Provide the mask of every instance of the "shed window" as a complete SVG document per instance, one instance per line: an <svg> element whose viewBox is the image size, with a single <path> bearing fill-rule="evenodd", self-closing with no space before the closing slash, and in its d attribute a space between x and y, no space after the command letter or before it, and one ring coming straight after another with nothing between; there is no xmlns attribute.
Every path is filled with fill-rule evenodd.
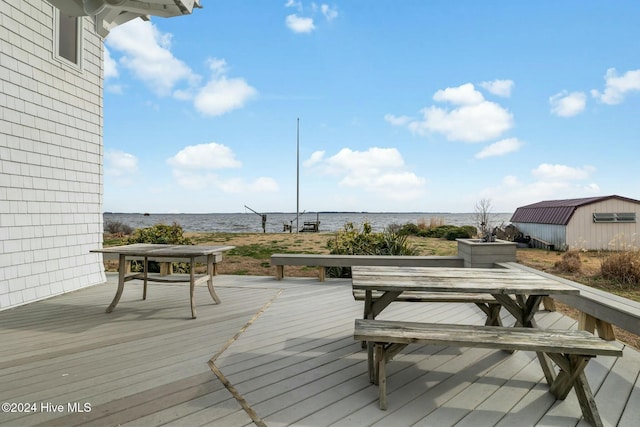
<svg viewBox="0 0 640 427"><path fill-rule="evenodd" d="M634 223L636 222L636 212L631 212L627 213L593 213L593 223L609 223L613 222Z"/></svg>

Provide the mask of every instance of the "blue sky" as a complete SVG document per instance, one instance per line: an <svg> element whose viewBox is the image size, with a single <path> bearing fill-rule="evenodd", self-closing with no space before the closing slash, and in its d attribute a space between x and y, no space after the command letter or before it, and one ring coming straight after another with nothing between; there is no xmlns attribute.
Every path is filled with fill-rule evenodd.
<svg viewBox="0 0 640 427"><path fill-rule="evenodd" d="M203 0L191 16L135 20L113 29L105 40L104 134L105 160L104 211L166 213L244 212L244 204L260 212L296 211L296 121L300 118L300 211L472 212L479 200L489 199L494 212L513 212L516 207L544 200L616 194L640 200L640 1L457 1L391 0L318 2Z"/></svg>

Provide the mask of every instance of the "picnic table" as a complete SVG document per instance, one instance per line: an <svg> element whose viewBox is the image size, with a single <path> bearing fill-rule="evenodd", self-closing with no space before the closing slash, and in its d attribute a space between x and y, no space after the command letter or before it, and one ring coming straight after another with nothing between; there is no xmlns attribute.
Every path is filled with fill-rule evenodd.
<svg viewBox="0 0 640 427"><path fill-rule="evenodd" d="M510 351L521 350L535 351L550 391L557 399L564 399L571 389L575 390L585 419L595 426L602 425L584 370L589 359L598 355L622 356L621 350L614 345L600 339L585 331L538 329L534 317L544 297L551 295L576 295L580 293L576 287L526 271L509 269L369 266L353 266L352 271L352 285L354 293L365 291L364 319L356 319L354 338L368 344L368 369L371 382L378 385L380 408L386 410L386 363L409 344L442 345L492 348ZM489 315L486 325L457 325L379 320L374 319L393 301L412 301L400 296L404 293L413 294L467 295ZM516 320L514 327L502 327L496 311L477 298L479 294L491 295L496 302L510 312ZM414 301L431 300L415 296ZM561 371L556 373L552 360Z"/></svg>
<svg viewBox="0 0 640 427"><path fill-rule="evenodd" d="M92 250L91 252L107 254L117 254L119 261L118 287L114 297L106 312L111 313L117 305L122 295L125 282L135 279L143 279L143 300L146 299L147 287L147 281L168 283L185 282L190 283L190 299L192 318L197 318L194 294L195 286L206 282L210 295L216 304L222 303L215 291L213 286L214 266L216 256L227 250L232 250L234 246L175 245L167 244L156 244L136 243L138 244L124 245ZM190 272L187 279L180 275L170 276L156 276L148 273L148 261L178 262L182 261L190 263ZM126 265L128 259L143 259L143 271L136 273L128 273ZM206 263L206 274L195 275L195 267L198 262Z"/></svg>

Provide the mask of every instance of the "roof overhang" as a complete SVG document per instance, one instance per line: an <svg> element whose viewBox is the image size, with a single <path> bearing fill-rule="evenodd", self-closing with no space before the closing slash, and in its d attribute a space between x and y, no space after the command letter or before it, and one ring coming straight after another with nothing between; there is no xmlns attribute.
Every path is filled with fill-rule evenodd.
<svg viewBox="0 0 640 427"><path fill-rule="evenodd" d="M96 31L102 38L106 37L111 29L137 17L148 20L150 16L171 17L191 14L194 8L201 8L200 0L46 0L65 14L72 16L90 16L94 20Z"/></svg>

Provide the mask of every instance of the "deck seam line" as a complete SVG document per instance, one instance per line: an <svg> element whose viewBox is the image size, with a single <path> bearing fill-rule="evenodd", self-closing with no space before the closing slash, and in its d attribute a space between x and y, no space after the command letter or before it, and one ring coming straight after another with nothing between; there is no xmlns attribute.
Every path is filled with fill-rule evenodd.
<svg viewBox="0 0 640 427"><path fill-rule="evenodd" d="M224 344L221 349L216 352L207 363L211 370L236 400L251 419L256 426L261 427L267 427L266 423L259 417L255 411L215 364L215 362L220 355L225 351L253 324L284 291L281 287L276 294L268 301L262 307L239 331Z"/></svg>

